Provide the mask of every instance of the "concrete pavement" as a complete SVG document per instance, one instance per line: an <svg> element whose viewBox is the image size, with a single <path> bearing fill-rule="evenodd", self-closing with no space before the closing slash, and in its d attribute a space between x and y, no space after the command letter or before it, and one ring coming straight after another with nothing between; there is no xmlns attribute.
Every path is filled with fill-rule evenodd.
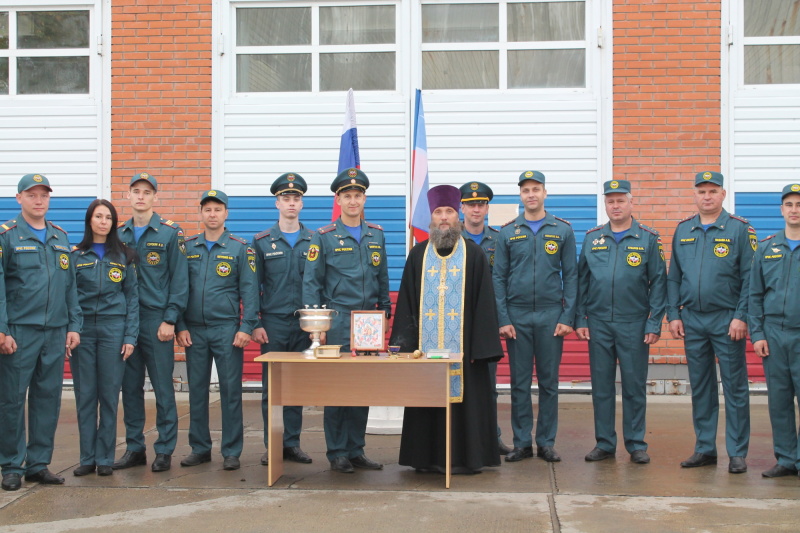
<svg viewBox="0 0 800 533"><path fill-rule="evenodd" d="M0 492L0 532L60 532L113 530L117 532L163 531L390 532L411 531L552 532L793 531L800 530L800 480L796 477L766 480L759 473L774 464L765 396L751 398L752 434L747 474L728 475L722 424L719 433L720 465L682 470L678 464L694 451L689 396L648 396L648 434L650 465L633 465L624 449L618 449L616 459L588 464L582 458L594 445L591 401L588 395L562 395L557 448L564 461L553 465L536 458L488 469L478 476L454 476L451 490L445 489L443 475L418 473L397 464L399 436L368 435L367 456L386 464L383 471L361 471L348 475L331 472L326 461L321 409L306 408L301 446L315 459L312 465L285 463L285 474L272 489L266 486L266 468L258 462L264 450L259 394L244 394L245 445L241 471L222 471L222 459L215 447L213 461L193 468L181 468L178 461L188 453L188 395L179 392L180 436L171 472L155 474L146 466L117 472L111 477L72 476L79 455L73 393L65 390L52 468L66 477L65 486L42 486L26 483L19 492ZM499 416L506 443L511 443L509 396L500 395ZM219 405L212 403L211 421L216 447L220 433ZM148 444L153 442L154 399L148 394ZM618 428L622 417L618 401ZM124 451L123 438L117 456Z"/></svg>

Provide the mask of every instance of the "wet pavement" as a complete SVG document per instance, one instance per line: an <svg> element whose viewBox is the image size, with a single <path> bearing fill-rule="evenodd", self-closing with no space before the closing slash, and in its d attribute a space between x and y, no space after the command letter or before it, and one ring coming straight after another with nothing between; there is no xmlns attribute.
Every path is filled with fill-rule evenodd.
<svg viewBox="0 0 800 533"><path fill-rule="evenodd" d="M759 474L775 464L765 396L751 397L752 433L747 474L728 474L722 424L718 436L719 466L683 470L678 464L692 453L691 404L688 396L648 396L648 437L650 465L634 465L620 444L615 459L587 464L582 457L594 446L591 400L588 395L561 395L557 448L564 461L552 464L533 458L488 469L476 476L454 476L450 490L445 489L443 475L418 473L397 464L399 436L367 435L367 456L386 465L382 471L361 471L348 475L331 472L326 461L321 409L305 408L302 446L315 460L309 465L285 462L284 476L272 488L266 486L267 468L259 464L264 450L259 393L244 394L245 444L241 471L222 471L222 460L217 447L212 462L191 468L180 468L179 462L188 452L188 394L178 393L180 435L170 472L153 474L147 466L118 471L109 477L71 475L78 461L77 427L73 394L65 390L52 470L66 476L65 486L43 486L27 482L19 492L0 492L0 532L46 532L98 531L113 528L114 532L154 531L399 532L413 531L554 532L800 531L800 478L791 477L769 480ZM499 415L506 442L511 442L509 396L500 395ZM212 394L211 427L216 448L220 436L218 398ZM148 445L154 441L154 399L148 394ZM618 397L617 427L622 423Z"/></svg>

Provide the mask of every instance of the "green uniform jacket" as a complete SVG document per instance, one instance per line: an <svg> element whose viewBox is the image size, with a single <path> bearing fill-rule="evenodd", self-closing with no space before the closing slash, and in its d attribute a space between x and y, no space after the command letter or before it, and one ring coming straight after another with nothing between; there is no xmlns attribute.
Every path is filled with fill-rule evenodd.
<svg viewBox="0 0 800 533"><path fill-rule="evenodd" d="M800 265L800 246L792 252L786 240L784 230L763 240L755 253L752 265L748 311L749 317L749 331L753 342L766 339L764 332L764 323L767 322L781 328L800 328Z"/></svg>
<svg viewBox="0 0 800 533"><path fill-rule="evenodd" d="M313 232L308 229L301 223L299 236L294 248L290 247L277 222L272 228L256 235L253 242L256 258L256 268L260 291L260 314L284 317L291 317L295 311L302 308L302 295L303 279L309 246Z"/></svg>
<svg viewBox="0 0 800 533"><path fill-rule="evenodd" d="M119 237L127 245L136 250L138 257L138 280L140 309L147 310L163 311L163 321L175 324L187 306L189 288L188 267L185 255L184 233L177 224L154 213L146 229L137 243L134 236L133 219L128 220L118 230Z"/></svg>
<svg viewBox="0 0 800 533"><path fill-rule="evenodd" d="M723 310L734 310L734 318L747 322L747 302L749 293L750 271L754 251L758 245L756 233L747 220L728 213L723 209L719 217L707 230L702 230L699 213L678 223L672 242L672 253L668 277L668 300L667 317L669 321L680 319L680 309L686 307L698 312L707 312Z"/></svg>
<svg viewBox="0 0 800 533"><path fill-rule="evenodd" d="M577 327L588 327L588 316L601 320L620 322L647 319L645 332L661 336L661 328L666 306L666 267L662 246L658 232L632 219L631 228L618 244L615 240L609 223L589 230L583 243L579 263L579 290Z"/></svg>
<svg viewBox="0 0 800 533"><path fill-rule="evenodd" d="M100 318L118 318L124 321L123 344L136 345L139 331L139 302L137 276L134 263L124 264L125 257L120 263L118 258L113 258L106 254L102 259L92 250L75 250L71 252L76 271L78 297L85 321L90 322Z"/></svg>
<svg viewBox="0 0 800 533"><path fill-rule="evenodd" d="M255 254L247 242L225 230L216 243L208 250L204 233L189 237L186 241L190 283L189 302L177 329L179 331L186 330L186 326L211 326L224 324L240 317L240 300L242 305L240 332L250 335L258 325L258 296Z"/></svg>
<svg viewBox="0 0 800 533"><path fill-rule="evenodd" d="M0 226L0 333L9 334L9 324L55 328L67 326L67 331L80 333L82 326L82 317L75 280L75 269L70 257L70 248L66 231L47 220L45 243L39 242L20 212L17 217Z"/></svg>
<svg viewBox="0 0 800 533"><path fill-rule="evenodd" d="M490 267L490 268L494 266L494 262L496 250L497 240L500 231L488 225L484 225L484 229L483 236L480 243L477 244L483 249ZM462 236L466 239L473 240L471 235L467 231L466 229L462 229Z"/></svg>
<svg viewBox="0 0 800 533"><path fill-rule="evenodd" d="M574 233L570 223L547 212L538 233L534 235L522 214L502 227L497 237L493 271L493 284L496 298L499 327L511 324L507 306L526 307L532 310L556 307L563 308L558 323L572 327L575 322L575 309L577 294L577 254Z"/></svg>
<svg viewBox="0 0 800 533"><path fill-rule="evenodd" d="M361 220L361 243L357 242L339 218L336 222L322 228L312 236L303 279L303 305L322 305L339 310L383 310L390 316L389 280L384 234L381 227Z"/></svg>

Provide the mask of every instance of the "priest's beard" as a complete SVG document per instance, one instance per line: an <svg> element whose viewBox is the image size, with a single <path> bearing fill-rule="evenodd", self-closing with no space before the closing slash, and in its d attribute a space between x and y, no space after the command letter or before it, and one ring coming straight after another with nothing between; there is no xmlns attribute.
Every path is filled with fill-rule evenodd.
<svg viewBox="0 0 800 533"><path fill-rule="evenodd" d="M461 231L460 228L452 227L445 230L441 230L431 224L429 235L430 242L433 244L437 251L440 250L452 250L461 235Z"/></svg>

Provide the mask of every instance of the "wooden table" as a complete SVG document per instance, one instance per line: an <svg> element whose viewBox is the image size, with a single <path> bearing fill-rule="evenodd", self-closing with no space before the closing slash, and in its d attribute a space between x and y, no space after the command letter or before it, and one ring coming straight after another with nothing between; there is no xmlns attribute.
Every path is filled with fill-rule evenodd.
<svg viewBox="0 0 800 533"><path fill-rule="evenodd" d="M446 457L445 487L450 489L451 469L451 416L449 364L461 362L462 354L451 354L450 359L413 359L402 353L395 359L385 356L352 356L346 353L337 359L315 359L298 352L269 352L256 357L254 361L268 364L268 483L270 487L283 475L283 406L353 406L392 405L414 407L444 407L446 411Z"/></svg>

